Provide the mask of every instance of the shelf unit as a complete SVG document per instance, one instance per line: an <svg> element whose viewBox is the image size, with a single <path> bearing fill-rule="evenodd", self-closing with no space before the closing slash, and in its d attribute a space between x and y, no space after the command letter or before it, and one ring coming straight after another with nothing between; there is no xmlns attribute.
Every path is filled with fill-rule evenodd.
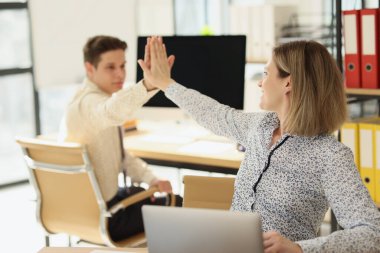
<svg viewBox="0 0 380 253"><path fill-rule="evenodd" d="M346 89L346 93L347 95L352 97L357 96L366 96L373 97L377 98L380 97L380 89L359 89L349 88L351 89Z"/></svg>
<svg viewBox="0 0 380 253"><path fill-rule="evenodd" d="M338 66L343 73L343 67L342 44L342 15L341 17L342 11L342 0L335 0L335 11L336 25L335 29L336 37L336 58ZM378 99L380 108L380 89L353 89L349 88L351 89L346 89L346 93L348 97L358 98L358 102L361 99ZM331 216L331 232L335 231L340 229L339 224L338 224L335 216L332 211ZM362 8L365 8L365 1L363 0L361 2ZM378 208L380 209L380 203L375 203ZM378 0L378 5L380 8L380 0ZM334 15L334 11L333 13L332 15Z"/></svg>
<svg viewBox="0 0 380 253"><path fill-rule="evenodd" d="M377 100L378 102L378 106L380 109L380 89L357 89L355 88L353 89L349 88L351 89L346 89L346 94L348 98L348 104L359 103L361 103L370 100ZM361 109L363 106L364 105L361 105Z"/></svg>

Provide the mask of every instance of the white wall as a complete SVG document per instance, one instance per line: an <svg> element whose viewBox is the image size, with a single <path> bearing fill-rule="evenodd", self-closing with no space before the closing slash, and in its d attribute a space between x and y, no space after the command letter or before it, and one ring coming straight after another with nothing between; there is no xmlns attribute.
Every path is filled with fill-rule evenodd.
<svg viewBox="0 0 380 253"><path fill-rule="evenodd" d="M286 5L293 5L297 6L298 12L298 13L302 14L303 13L322 13L324 9L324 6L326 2L330 2L330 0L315 0L311 1L299 0L234 0L233 3L255 4L265 4Z"/></svg>
<svg viewBox="0 0 380 253"><path fill-rule="evenodd" d="M29 0L31 14L33 49L36 83L38 87L76 83L81 82L84 76L82 48L89 37L100 34L115 36L127 41L128 45L128 60L127 69L132 70L136 64L134 59L136 58L135 0L113 0L112 3L108 0ZM130 78L135 78L130 75L133 74L129 70Z"/></svg>
<svg viewBox="0 0 380 253"><path fill-rule="evenodd" d="M36 84L40 87L63 85L81 82L85 74L83 64L82 48L89 37L100 34L114 36L126 41L128 45L127 56L127 81L134 83L136 76L137 35L174 35L174 20L172 0L54 0L29 0L31 16L34 61Z"/></svg>
<svg viewBox="0 0 380 253"><path fill-rule="evenodd" d="M174 22L174 10L172 0L137 0L137 18L136 22L138 35L144 36L157 35L166 36L170 36L174 35L175 31Z"/></svg>

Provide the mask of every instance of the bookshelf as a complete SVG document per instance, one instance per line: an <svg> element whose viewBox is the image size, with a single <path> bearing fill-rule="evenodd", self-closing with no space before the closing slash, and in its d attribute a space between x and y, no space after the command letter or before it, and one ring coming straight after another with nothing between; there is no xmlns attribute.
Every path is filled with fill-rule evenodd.
<svg viewBox="0 0 380 253"><path fill-rule="evenodd" d="M342 0L335 0L335 12L336 24L335 28L336 50L336 59L338 66L343 74L343 66L342 43ZM356 98L361 99L378 99L380 104L380 89L360 89L346 88L346 93L348 97ZM333 212L331 212L331 232L341 229L339 225ZM361 1L362 8L365 8L365 1ZM380 203L375 203L378 209L380 209ZM380 8L380 0L378 0L378 5ZM332 14L334 17L334 12Z"/></svg>

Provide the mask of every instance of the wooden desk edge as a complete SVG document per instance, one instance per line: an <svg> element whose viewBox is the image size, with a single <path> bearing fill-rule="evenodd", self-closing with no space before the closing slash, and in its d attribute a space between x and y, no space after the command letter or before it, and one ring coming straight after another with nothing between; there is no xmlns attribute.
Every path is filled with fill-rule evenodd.
<svg viewBox="0 0 380 253"><path fill-rule="evenodd" d="M144 158L149 159L153 159L166 161L179 162L184 162L203 165L223 167L237 170L240 168L241 160L221 160L216 158L196 156L176 154L166 154L161 152L147 151L137 150L130 148L127 150L134 155L144 159Z"/></svg>
<svg viewBox="0 0 380 253"><path fill-rule="evenodd" d="M147 248L117 248L97 247L94 248L90 247L45 247L41 249L38 253L91 253L91 251L96 250L114 251L117 252L129 252L144 253L148 253L148 252Z"/></svg>

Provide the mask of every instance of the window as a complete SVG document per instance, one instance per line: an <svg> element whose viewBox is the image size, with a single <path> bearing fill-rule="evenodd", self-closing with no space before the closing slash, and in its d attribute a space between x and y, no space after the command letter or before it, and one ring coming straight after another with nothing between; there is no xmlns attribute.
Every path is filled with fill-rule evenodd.
<svg viewBox="0 0 380 253"><path fill-rule="evenodd" d="M0 0L0 37L5 39L0 40L0 141L0 185L8 184L27 179L28 173L21 155L20 147L15 142L15 136L34 136L38 129L35 129L36 122L34 105L34 101L32 64L30 48L30 36L27 6L26 2L16 1L13 2Z"/></svg>
<svg viewBox="0 0 380 253"><path fill-rule="evenodd" d="M32 77L30 73L24 74L0 76L0 87L1 91L0 96L0 157L0 185L6 184L17 181L24 180L27 178L27 170L21 155L21 149L15 142L15 136L33 136L35 132L34 125L34 110L32 106L33 104L32 81Z"/></svg>
<svg viewBox="0 0 380 253"><path fill-rule="evenodd" d="M5 39L0 40L0 69L6 69L18 67L19 68L31 67L30 51L29 34L27 13L26 10L2 10L0 13L0 37Z"/></svg>

